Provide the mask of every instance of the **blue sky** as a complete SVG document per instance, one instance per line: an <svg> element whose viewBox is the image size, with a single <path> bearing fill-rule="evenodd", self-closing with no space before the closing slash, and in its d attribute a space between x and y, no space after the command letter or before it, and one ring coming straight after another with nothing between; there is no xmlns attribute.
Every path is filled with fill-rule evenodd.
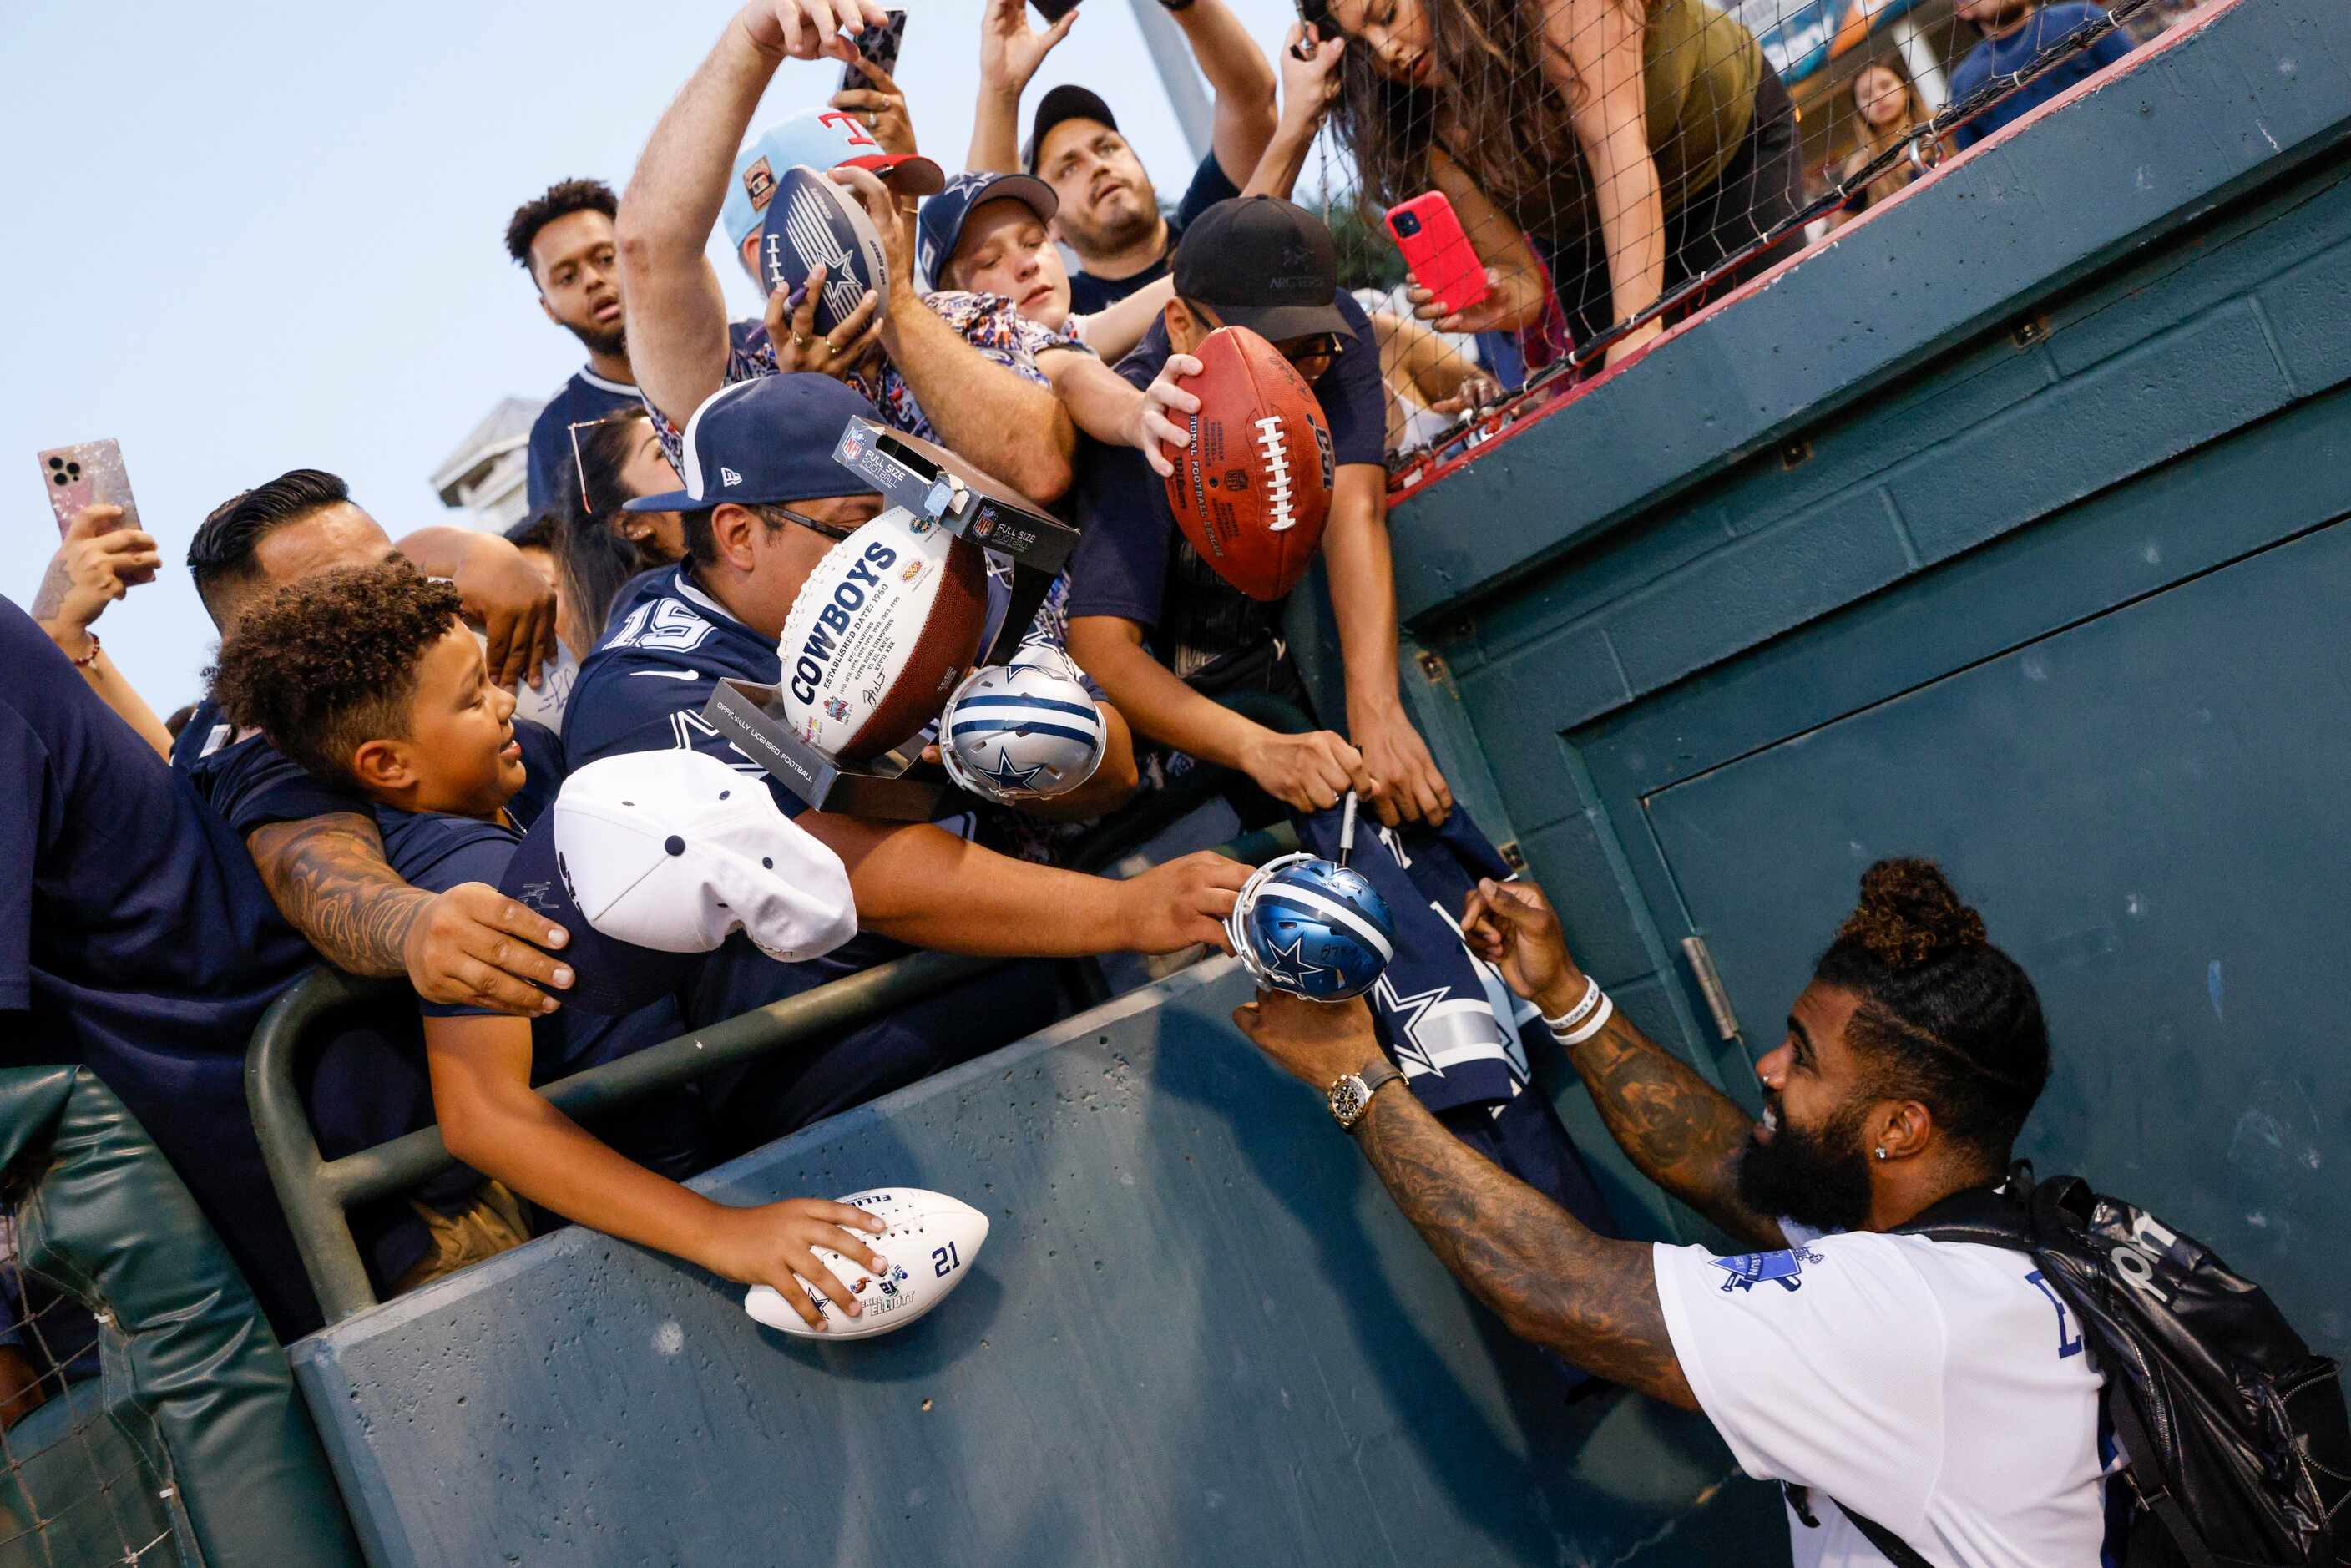
<svg viewBox="0 0 2351 1568"><path fill-rule="evenodd" d="M575 341L542 319L528 283L505 258L501 233L514 206L558 177L594 174L622 185L651 126L732 14L723 7L588 0L562 6L426 2L362 7L266 0L229 6L16 0L0 7L0 50L10 89L0 97L0 200L13 240L0 250L0 287L15 323L11 372L0 388L0 473L14 464L16 555L0 591L27 603L57 539L33 458L41 448L111 435L120 441L145 524L162 542L164 575L110 611L100 626L109 652L161 712L195 696L214 640L180 562L193 528L221 498L294 465L336 470L392 533L445 519L427 476L501 395L548 396L580 361ZM1123 0L1092 0L1030 89L1078 79L1102 89L1163 190L1180 192L1191 163ZM979 0L914 0L901 76L923 146L950 168L961 166L974 89ZM821 101L839 66L787 64L762 109L771 116ZM1232 0L1270 55L1292 15L1288 0ZM721 268L739 315L754 309L747 284Z"/></svg>

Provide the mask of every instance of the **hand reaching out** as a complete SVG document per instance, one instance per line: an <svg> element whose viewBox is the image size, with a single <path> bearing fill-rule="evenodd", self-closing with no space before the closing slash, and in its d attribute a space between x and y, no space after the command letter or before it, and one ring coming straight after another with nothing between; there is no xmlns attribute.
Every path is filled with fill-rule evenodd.
<svg viewBox="0 0 2351 1568"><path fill-rule="evenodd" d="M821 264L812 270L799 294L778 287L768 295L764 319L778 374L811 371L841 378L855 370L880 335L879 297L869 288L858 306L828 334L817 333L814 325L816 308L828 274Z"/></svg>
<svg viewBox="0 0 2351 1568"><path fill-rule="evenodd" d="M1356 790L1362 803L1377 810L1382 789L1354 747L1332 731L1318 731L1292 736L1261 728L1243 747L1239 759L1241 768L1262 789L1296 811L1310 813L1335 806L1349 789Z"/></svg>
<svg viewBox="0 0 2351 1568"><path fill-rule="evenodd" d="M1424 739L1398 706L1351 713L1350 727L1368 772L1382 784L1381 797L1365 802L1384 825L1395 826L1400 821L1440 825L1453 808L1451 794Z"/></svg>
<svg viewBox="0 0 2351 1568"><path fill-rule="evenodd" d="M1461 928L1464 941L1478 956L1496 966L1515 994L1536 1003L1550 1017L1562 1016L1582 998L1586 980L1570 956L1557 917L1541 889L1530 882L1499 883L1488 877L1467 896Z"/></svg>
<svg viewBox="0 0 2351 1568"><path fill-rule="evenodd" d="M1318 123L1335 100L1340 89L1339 65L1347 42L1342 34L1324 38L1313 24L1300 22L1291 25L1278 59L1281 87L1280 111L1282 118L1296 125Z"/></svg>
<svg viewBox="0 0 2351 1568"><path fill-rule="evenodd" d="M860 57L851 60L852 67L865 77L871 87L861 89L844 89L831 99L829 107L852 114L888 153L912 155L918 150L904 96L889 73L872 61Z"/></svg>
<svg viewBox="0 0 2351 1568"><path fill-rule="evenodd" d="M880 1218L862 1209L825 1200L799 1198L752 1207L726 1209L714 1245L698 1261L738 1283L769 1285L813 1330L823 1331L824 1322L801 1282L819 1291L851 1319L863 1312L848 1283L813 1254L818 1246L834 1251L855 1267L886 1274L887 1260L872 1249L870 1237L886 1228Z"/></svg>
<svg viewBox="0 0 2351 1568"><path fill-rule="evenodd" d="M864 208L883 245L890 298L881 309L885 322L896 302L913 299L913 251L911 223L886 185L872 171L845 165L830 171L828 177L849 192Z"/></svg>
<svg viewBox="0 0 2351 1568"><path fill-rule="evenodd" d="M1140 449L1155 474L1164 479L1173 475L1174 466L1162 449L1163 443L1180 448L1188 447L1190 439L1186 419L1201 408L1199 398L1177 386L1180 380L1199 374L1205 367L1195 356L1178 353L1171 355L1160 372L1145 389L1136 409L1135 426L1128 434L1129 442Z"/></svg>
<svg viewBox="0 0 2351 1568"><path fill-rule="evenodd" d="M32 615L57 637L80 641L109 605L126 595L130 588L153 580L162 559L156 540L144 530L120 526L122 507L98 503L81 509L71 520L35 601Z"/></svg>
<svg viewBox="0 0 2351 1568"><path fill-rule="evenodd" d="M803 60L829 57L847 61L857 57L850 36L866 27L887 26L887 10L878 0L751 0L737 17L752 45L763 53Z"/></svg>
<svg viewBox="0 0 2351 1568"><path fill-rule="evenodd" d="M1033 29L1028 22L1026 0L988 0L982 21L979 63L983 87L1019 96L1047 55L1067 37L1079 14L1074 7L1045 30Z"/></svg>

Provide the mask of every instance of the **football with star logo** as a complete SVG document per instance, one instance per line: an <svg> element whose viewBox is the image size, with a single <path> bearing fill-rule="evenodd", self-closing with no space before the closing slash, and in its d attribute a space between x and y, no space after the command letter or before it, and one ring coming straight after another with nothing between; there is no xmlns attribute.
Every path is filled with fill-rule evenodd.
<svg viewBox="0 0 2351 1568"><path fill-rule="evenodd" d="M940 720L940 758L959 787L1000 802L1059 796L1081 786L1097 770L1108 737L1100 709L1066 659L1051 662L1024 657L1007 666L984 667L971 672L949 698Z"/></svg>
<svg viewBox="0 0 2351 1568"><path fill-rule="evenodd" d="M1259 986L1316 1000L1335 1002L1360 995L1373 988L1393 956L1396 932L1393 915L1382 896L1361 873L1311 854L1296 853L1270 862L1244 884L1226 927L1236 955Z"/></svg>

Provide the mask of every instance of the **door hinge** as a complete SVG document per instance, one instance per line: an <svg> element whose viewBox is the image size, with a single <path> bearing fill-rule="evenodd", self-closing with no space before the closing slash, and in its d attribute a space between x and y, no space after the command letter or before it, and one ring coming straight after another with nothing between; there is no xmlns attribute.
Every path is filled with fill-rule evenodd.
<svg viewBox="0 0 2351 1568"><path fill-rule="evenodd" d="M1692 935L1682 939L1680 945L1710 1011L1720 1039L1726 1041L1737 1039L1740 1033L1738 1022L1706 941L1701 936Z"/></svg>

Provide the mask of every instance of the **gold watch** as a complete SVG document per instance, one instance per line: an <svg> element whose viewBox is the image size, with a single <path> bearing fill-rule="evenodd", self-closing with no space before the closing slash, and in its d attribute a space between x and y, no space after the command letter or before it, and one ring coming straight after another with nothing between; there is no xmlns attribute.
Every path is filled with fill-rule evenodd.
<svg viewBox="0 0 2351 1568"><path fill-rule="evenodd" d="M1401 1080L1403 1074L1388 1061L1382 1059L1354 1073L1345 1075L1333 1082L1328 1091L1328 1103L1333 1116L1343 1129L1352 1130L1368 1107L1374 1095L1387 1083Z"/></svg>

